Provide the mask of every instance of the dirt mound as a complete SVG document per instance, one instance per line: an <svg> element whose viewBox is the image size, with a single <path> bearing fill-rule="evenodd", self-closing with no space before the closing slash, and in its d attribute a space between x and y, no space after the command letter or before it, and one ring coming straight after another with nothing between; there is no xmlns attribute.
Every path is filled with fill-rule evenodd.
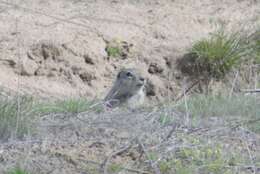
<svg viewBox="0 0 260 174"><path fill-rule="evenodd" d="M166 98L174 98L182 92L184 80L176 71L176 59L183 55L193 42L206 36L211 32L215 30L217 25L225 25L228 29L240 26L254 27L257 23L257 17L259 13L259 6L257 1L239 1L233 0L218 2L206 0L191 4L189 1L172 1L168 0L158 1L154 0L150 1L68 1L61 0L44 2L36 0L36 1L19 2L17 7L10 3L1 3L0 8L4 10L0 14L0 51L1 55L0 62L0 85L4 87L43 96L61 97L68 96L83 96L91 98L102 98L109 89L118 70L123 67L129 68L134 67L140 70L147 79L147 94L151 99L162 100Z"/></svg>
<svg viewBox="0 0 260 174"><path fill-rule="evenodd" d="M94 63L92 59L85 54L79 61L72 61L67 55L66 57L65 51L69 48L65 45L59 45L57 46L51 43L45 42L41 42L32 46L31 50L29 50L27 54L29 58L22 64L22 68L21 75L34 76L44 76L57 78L61 78L73 84L75 82L80 80L84 83L86 83L91 87L91 81L97 78L94 72L91 72L91 68L86 68L85 64L89 64L93 65Z"/></svg>

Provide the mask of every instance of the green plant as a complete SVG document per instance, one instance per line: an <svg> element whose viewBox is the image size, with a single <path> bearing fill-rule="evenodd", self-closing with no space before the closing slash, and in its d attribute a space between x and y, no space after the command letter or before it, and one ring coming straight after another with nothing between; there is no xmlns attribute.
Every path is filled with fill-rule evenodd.
<svg viewBox="0 0 260 174"><path fill-rule="evenodd" d="M232 170L232 167L243 164L247 165L248 161L244 161L240 159L242 157L235 150L234 148L230 149L225 148L225 145L216 142L207 144L201 142L195 146L185 147L180 147L171 154L167 155L166 159L163 159L158 162L159 170L160 168L161 173L166 174L176 173L181 174L204 173L209 173L220 174L224 173L228 174L234 172L234 167ZM185 137L182 136L182 140L188 143L192 139ZM193 136L194 139L198 138ZM204 142L207 143L209 142Z"/></svg>
<svg viewBox="0 0 260 174"><path fill-rule="evenodd" d="M118 173L123 169L121 165L122 164L116 164L114 163L109 165L109 169L110 173Z"/></svg>
<svg viewBox="0 0 260 174"><path fill-rule="evenodd" d="M113 40L108 43L107 44L106 49L105 49L109 57L120 57L122 55L123 49L121 45L122 44L121 41L117 40Z"/></svg>
<svg viewBox="0 0 260 174"><path fill-rule="evenodd" d="M133 54L133 48L132 50L133 44L127 42L119 39L114 39L106 43L107 44L105 50L107 52L108 58L112 57L113 58L125 59Z"/></svg>
<svg viewBox="0 0 260 174"><path fill-rule="evenodd" d="M93 109L93 111L101 112L101 108L98 106L92 108L91 106L95 103L93 102L83 98L68 98L68 99L53 101L55 102L44 103L46 102L41 103L36 107L38 112L42 114L55 113L69 113L73 114L82 112L87 111L91 109Z"/></svg>
<svg viewBox="0 0 260 174"><path fill-rule="evenodd" d="M195 148L181 148L178 152L177 150L176 156L179 161L179 164L175 164L178 170L182 169L183 170L181 166L186 166L185 170L183 171L190 171L200 167L202 169L200 169L202 173L206 172L207 173L223 173L227 171L227 168L224 167L228 165L228 161L230 157L225 156L224 150L222 146L218 145L213 145L215 146L206 146ZM204 166L202 167L199 166Z"/></svg>
<svg viewBox="0 0 260 174"><path fill-rule="evenodd" d="M253 49L253 53L255 54L253 54L255 59L254 59L256 64L259 64L260 62L260 29L257 30L257 31L253 33L252 38L251 36L250 41L253 46L252 45Z"/></svg>
<svg viewBox="0 0 260 174"><path fill-rule="evenodd" d="M214 94L207 95L201 94L198 94L188 97L186 102L188 106L188 110L190 114L191 114L195 117L208 117L217 116L221 117L230 116L235 116L239 117L240 116L250 118L255 117L260 114L260 108L256 106L260 105L259 104L259 101L253 96L247 96L239 94L235 95L231 97L227 97L229 96L224 94L220 95L212 95ZM181 111L185 111L185 104L184 102L177 106L178 110L179 108Z"/></svg>
<svg viewBox="0 0 260 174"><path fill-rule="evenodd" d="M172 165L171 161L167 161L163 160L164 161L160 161L158 165L161 172L161 173L165 174L170 172L173 166Z"/></svg>
<svg viewBox="0 0 260 174"><path fill-rule="evenodd" d="M259 106L260 102L255 96L247 96L239 94L229 97L224 93L221 95L207 95L201 94L193 95L187 98L186 102L187 104L187 109L184 102L177 106L177 109L184 112L188 112L192 117L195 125L197 119L198 121L202 117L218 117L234 118L246 120L254 120L260 118L260 110ZM252 130L256 132L260 132L260 121L258 121L249 124L248 127Z"/></svg>
<svg viewBox="0 0 260 174"><path fill-rule="evenodd" d="M164 126L165 125L173 123L174 120L172 116L173 115L163 114L161 116L160 114L159 121L158 119L159 123L160 123Z"/></svg>
<svg viewBox="0 0 260 174"><path fill-rule="evenodd" d="M152 161L154 161L158 159L158 154L155 152L152 151L147 154L147 158Z"/></svg>
<svg viewBox="0 0 260 174"><path fill-rule="evenodd" d="M210 77L218 78L223 78L230 70L236 66L241 62L243 57L247 54L247 49L248 49L245 45L244 41L239 34L235 33L236 34L227 34L222 31L212 35L210 39L204 39L194 44L191 50L192 53L196 54L197 58L196 62L198 71L204 72L206 71Z"/></svg>
<svg viewBox="0 0 260 174"><path fill-rule="evenodd" d="M6 173L8 174L28 174L30 173L18 167L17 167L13 169L11 169L11 170Z"/></svg>
<svg viewBox="0 0 260 174"><path fill-rule="evenodd" d="M120 56L122 51L121 50L118 46L107 46L106 49L107 53L109 57L116 57Z"/></svg>
<svg viewBox="0 0 260 174"><path fill-rule="evenodd" d="M204 117L220 117L228 119L231 118L236 118L240 120L244 120L245 122L248 120L253 120L260 119L259 112L260 114L260 108L258 107L260 103L258 99L253 96L247 96L239 94L229 97L224 93L220 95L206 95L202 94L189 96L186 101L188 109L186 108L185 103L182 103L176 108L182 111L186 112L186 109L192 117L192 120L195 122L200 119ZM260 121L247 125L250 129L256 132L260 131Z"/></svg>
<svg viewBox="0 0 260 174"><path fill-rule="evenodd" d="M221 79L225 77L227 73L236 67L240 65L243 60L245 56L249 55L252 49L246 44L247 40L238 33L230 34L225 33L223 30L221 30L213 34L212 34L210 38L197 41L192 47L188 53L184 55L182 59L178 60L178 68L184 73L196 78L200 78L208 80L215 79Z"/></svg>
<svg viewBox="0 0 260 174"><path fill-rule="evenodd" d="M34 116L33 109L34 104L32 98L27 96L15 96L13 97L0 97L0 139L3 140L7 140L11 137L16 138L23 138L24 136L25 135L33 130L33 125L32 121L35 115Z"/></svg>
<svg viewBox="0 0 260 174"><path fill-rule="evenodd" d="M257 60L260 61L260 38L256 43L256 50Z"/></svg>

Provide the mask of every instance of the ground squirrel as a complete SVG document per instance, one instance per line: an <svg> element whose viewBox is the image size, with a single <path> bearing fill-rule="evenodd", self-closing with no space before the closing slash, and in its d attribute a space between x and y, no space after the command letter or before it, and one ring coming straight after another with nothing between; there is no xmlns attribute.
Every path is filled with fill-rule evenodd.
<svg viewBox="0 0 260 174"><path fill-rule="evenodd" d="M132 69L128 68L130 69L121 69L117 75L117 77L114 83L112 88L107 95L104 100L107 106L112 108L123 105L126 105L127 107L134 108L143 104L144 100L145 94L144 90L145 80L139 73L136 69Z"/></svg>

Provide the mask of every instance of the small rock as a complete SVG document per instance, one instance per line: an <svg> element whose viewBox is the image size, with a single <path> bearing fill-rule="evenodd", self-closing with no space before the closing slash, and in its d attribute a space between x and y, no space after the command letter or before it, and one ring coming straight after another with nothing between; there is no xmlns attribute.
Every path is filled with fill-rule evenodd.
<svg viewBox="0 0 260 174"><path fill-rule="evenodd" d="M8 59L0 59L1 63L2 61L3 63L8 65L14 68L16 66L16 62L14 60Z"/></svg>
<svg viewBox="0 0 260 174"><path fill-rule="evenodd" d="M194 76L196 77L202 74L204 72L200 71L201 69L198 63L197 64L197 59L198 57L196 53L186 53L188 54L184 54L181 58L177 59L175 65L176 63L176 69L180 71L183 75Z"/></svg>
<svg viewBox="0 0 260 174"><path fill-rule="evenodd" d="M137 150L133 150L131 151L130 151L128 155L133 161L137 160L140 156L139 152L135 151Z"/></svg>
<svg viewBox="0 0 260 174"><path fill-rule="evenodd" d="M155 96L156 94L156 92L155 85L148 79L145 86L146 91L146 95L149 96Z"/></svg>
<svg viewBox="0 0 260 174"><path fill-rule="evenodd" d="M72 73L70 69L64 69L63 74L66 78L67 77L68 80L72 80Z"/></svg>
<svg viewBox="0 0 260 174"><path fill-rule="evenodd" d="M172 68L173 64L173 62L171 58L166 56L163 57L163 58L165 61L166 65L170 68Z"/></svg>
<svg viewBox="0 0 260 174"><path fill-rule="evenodd" d="M159 73L159 74L163 72L163 68L159 65L156 63L151 63L149 66L148 71L150 74L154 74Z"/></svg>
<svg viewBox="0 0 260 174"><path fill-rule="evenodd" d="M22 62L21 75L30 76L34 75L38 68L38 64L34 61L30 59L27 58L27 59Z"/></svg>
<svg viewBox="0 0 260 174"><path fill-rule="evenodd" d="M71 68L73 75L78 75L81 69L80 67L73 65Z"/></svg>
<svg viewBox="0 0 260 174"><path fill-rule="evenodd" d="M61 52L59 48L55 45L51 43L46 42L46 43L43 42L41 46L41 49L42 55L44 59L48 59L50 57L54 59L57 59L55 58L61 55Z"/></svg>
<svg viewBox="0 0 260 174"><path fill-rule="evenodd" d="M94 62L92 58L88 55L83 55L85 62L85 63L89 64L94 65Z"/></svg>
<svg viewBox="0 0 260 174"><path fill-rule="evenodd" d="M30 49L27 53L27 55L30 59L34 59L35 61L39 61L46 60L50 58L54 60L58 59L62 55L62 51L58 45L56 45L50 41L40 41L39 43L32 45Z"/></svg>
<svg viewBox="0 0 260 174"><path fill-rule="evenodd" d="M34 76L42 76L46 75L46 70L43 68L41 67L37 69L34 74L36 75Z"/></svg>
<svg viewBox="0 0 260 174"><path fill-rule="evenodd" d="M93 142L90 146L89 144L89 148L94 148L92 147L97 148L103 148L106 144L102 142L96 141L97 142Z"/></svg>
<svg viewBox="0 0 260 174"><path fill-rule="evenodd" d="M84 82L88 82L88 83L94 79L96 78L93 74L85 71L83 73L82 71L79 75L80 79Z"/></svg>
<svg viewBox="0 0 260 174"><path fill-rule="evenodd" d="M56 77L56 74L54 72L50 71L47 75L47 77Z"/></svg>

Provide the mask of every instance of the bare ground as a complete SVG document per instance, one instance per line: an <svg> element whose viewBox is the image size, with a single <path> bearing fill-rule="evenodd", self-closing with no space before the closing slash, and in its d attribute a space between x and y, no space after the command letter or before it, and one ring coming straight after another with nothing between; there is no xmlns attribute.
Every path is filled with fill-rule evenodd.
<svg viewBox="0 0 260 174"><path fill-rule="evenodd" d="M167 95L174 99L181 91L182 80L175 69L175 60L181 56L197 40L208 36L210 32L214 31L221 25L225 25L228 30L236 30L243 29L251 31L259 24L259 2L254 0L243 1L229 0L217 1L205 0L194 3L188 1L168 0L158 1L154 0L150 1L121 1L115 0L104 1L100 0L96 1L79 1L67 0L45 1L35 0L37 1L24 1L0 2L0 19L0 43L1 61L0 86L10 89L22 91L36 95L57 97L66 96L83 96L89 98L102 98L109 88L118 70L123 67L137 67L153 86L150 97L163 101ZM115 40L125 43L126 50L123 56L109 57L106 51L108 43Z"/></svg>

